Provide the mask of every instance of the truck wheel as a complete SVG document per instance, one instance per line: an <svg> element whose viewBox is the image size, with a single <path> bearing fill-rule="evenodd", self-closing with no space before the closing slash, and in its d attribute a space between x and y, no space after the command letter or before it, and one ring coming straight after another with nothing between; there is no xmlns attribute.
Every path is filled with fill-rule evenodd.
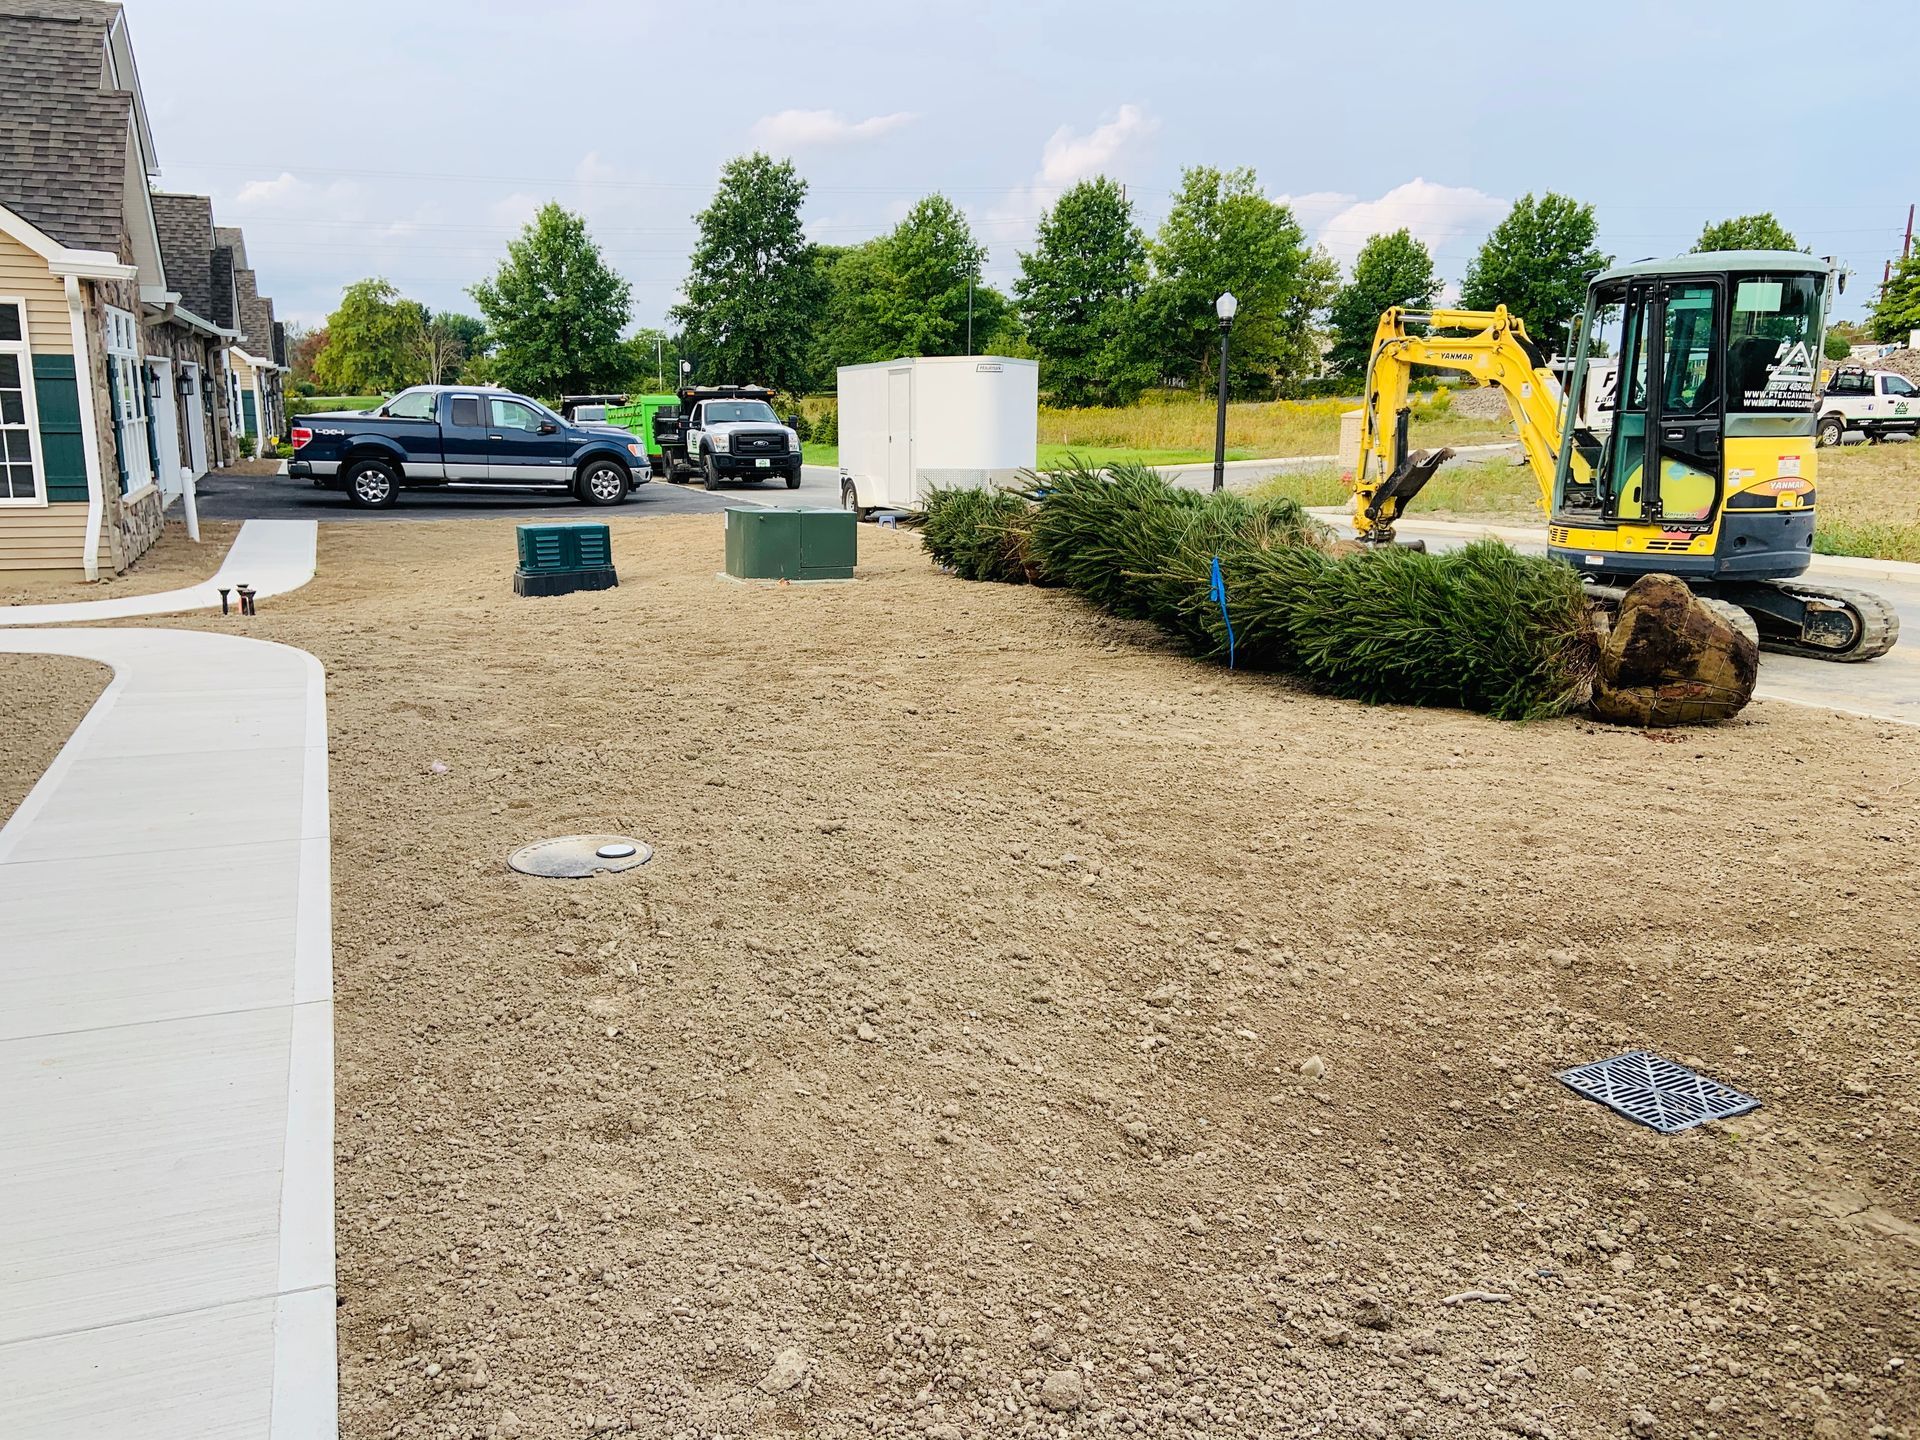
<svg viewBox="0 0 1920 1440"><path fill-rule="evenodd" d="M1843 417L1831 414L1820 421L1817 432L1817 444L1825 447L1838 446L1843 442L1846 428L1846 423Z"/></svg>
<svg viewBox="0 0 1920 1440"><path fill-rule="evenodd" d="M704 489L710 492L719 490L720 478L716 462L711 454L703 457L704 481Z"/></svg>
<svg viewBox="0 0 1920 1440"><path fill-rule="evenodd" d="M802 472L799 468L795 468L786 477L786 486L789 490L798 489L802 482Z"/></svg>
<svg viewBox="0 0 1920 1440"><path fill-rule="evenodd" d="M400 487L399 475L389 463L381 460L366 460L354 465L347 474L346 486L351 503L364 508L386 508L397 503Z"/></svg>
<svg viewBox="0 0 1920 1440"><path fill-rule="evenodd" d="M625 468L610 459L591 460L583 467L576 481L575 491L578 499L587 505L604 506L619 503L628 494L629 478Z"/></svg>

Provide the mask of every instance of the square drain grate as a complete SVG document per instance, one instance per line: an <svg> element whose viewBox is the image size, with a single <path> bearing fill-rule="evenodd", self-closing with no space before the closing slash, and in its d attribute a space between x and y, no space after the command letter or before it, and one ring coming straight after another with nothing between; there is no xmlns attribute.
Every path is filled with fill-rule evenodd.
<svg viewBox="0 0 1920 1440"><path fill-rule="evenodd" d="M1663 1134L1674 1134L1710 1120L1729 1118L1759 1108L1760 1100L1648 1051L1634 1051L1560 1072L1558 1078L1569 1088Z"/></svg>

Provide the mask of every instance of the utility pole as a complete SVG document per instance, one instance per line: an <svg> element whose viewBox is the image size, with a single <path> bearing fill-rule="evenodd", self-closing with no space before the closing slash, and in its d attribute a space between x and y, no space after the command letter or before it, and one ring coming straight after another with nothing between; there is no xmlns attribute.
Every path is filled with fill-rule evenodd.
<svg viewBox="0 0 1920 1440"><path fill-rule="evenodd" d="M656 333L656 390L664 390L664 370L663 355L664 337L662 333Z"/></svg>
<svg viewBox="0 0 1920 1440"><path fill-rule="evenodd" d="M970 272L968 282L967 339L967 353L970 357L973 353L973 303L974 277Z"/></svg>

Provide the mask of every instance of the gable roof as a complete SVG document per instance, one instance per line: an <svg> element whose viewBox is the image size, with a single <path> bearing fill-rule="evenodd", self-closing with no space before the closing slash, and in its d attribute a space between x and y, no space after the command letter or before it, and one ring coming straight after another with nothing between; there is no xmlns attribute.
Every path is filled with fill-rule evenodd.
<svg viewBox="0 0 1920 1440"><path fill-rule="evenodd" d="M182 306L196 316L219 323L214 315L214 254L211 198L155 191L151 197L157 224L163 264L169 285L180 294Z"/></svg>
<svg viewBox="0 0 1920 1440"><path fill-rule="evenodd" d="M236 270L249 270L242 230L236 227L216 227L214 233L216 245L229 247L233 254L233 263Z"/></svg>
<svg viewBox="0 0 1920 1440"><path fill-rule="evenodd" d="M106 88L106 28L119 17L119 6L84 0L0 0L0 203L67 248L119 252L124 223L132 91Z"/></svg>

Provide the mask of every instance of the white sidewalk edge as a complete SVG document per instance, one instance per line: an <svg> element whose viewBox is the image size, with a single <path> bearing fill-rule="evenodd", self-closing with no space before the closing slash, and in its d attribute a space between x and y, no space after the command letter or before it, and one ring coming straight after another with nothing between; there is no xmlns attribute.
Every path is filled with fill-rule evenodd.
<svg viewBox="0 0 1920 1440"><path fill-rule="evenodd" d="M216 646L266 647L300 655L306 680L300 742L303 754L299 851L288 1051L288 1088L279 1207L278 1293L274 1297L270 1440L338 1440L337 1294L333 1166L333 1028L328 757L324 669L316 657L288 646L243 637L211 635L199 638ZM125 657L108 657L149 637L184 633L117 629L101 631L0 631L0 652L69 655L110 665L114 675L34 786L0 829L0 866L5 864L130 686ZM136 1320L98 1327L109 1331Z"/></svg>
<svg viewBox="0 0 1920 1440"><path fill-rule="evenodd" d="M243 526L215 575L194 585L151 594L33 605L0 606L0 627L77 623L159 615L214 608L220 604L219 588L233 590L242 583L253 587L258 598L268 598L300 588L312 579L316 568L318 522L306 520L248 520ZM229 600L237 608L237 596Z"/></svg>

